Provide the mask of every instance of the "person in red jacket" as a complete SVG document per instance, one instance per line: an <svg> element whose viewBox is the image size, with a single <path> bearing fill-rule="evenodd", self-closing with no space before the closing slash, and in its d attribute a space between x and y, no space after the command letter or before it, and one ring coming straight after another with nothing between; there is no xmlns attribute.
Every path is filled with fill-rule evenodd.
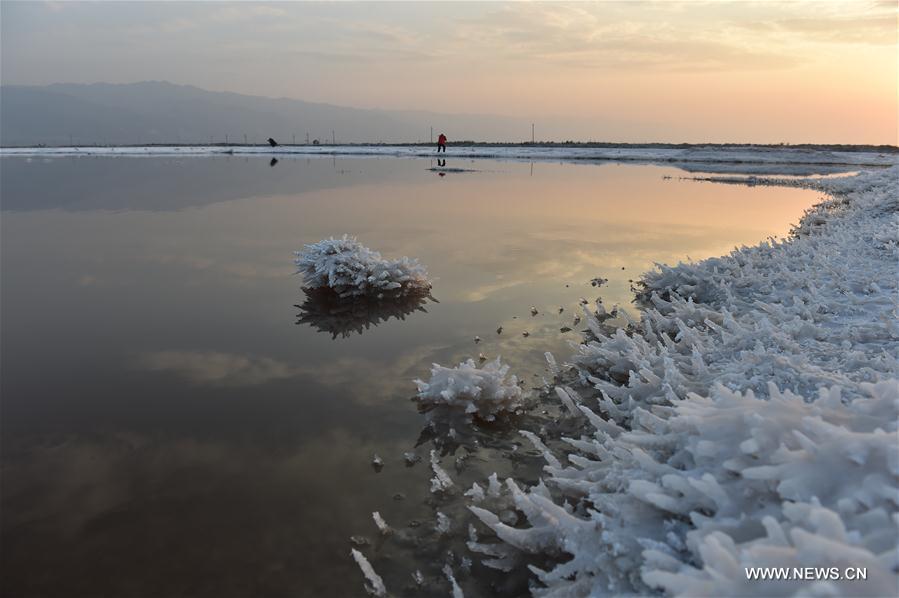
<svg viewBox="0 0 899 598"><path fill-rule="evenodd" d="M438 154L442 150L445 154L446 148L447 137L442 133L438 136L437 149Z"/></svg>

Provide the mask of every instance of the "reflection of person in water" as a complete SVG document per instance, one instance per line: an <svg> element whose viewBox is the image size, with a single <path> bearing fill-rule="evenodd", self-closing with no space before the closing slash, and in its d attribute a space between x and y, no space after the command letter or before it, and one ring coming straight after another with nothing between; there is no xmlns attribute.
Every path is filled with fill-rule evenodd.
<svg viewBox="0 0 899 598"><path fill-rule="evenodd" d="M438 167L445 167L446 165L446 160L444 159L438 159L437 162Z"/></svg>
<svg viewBox="0 0 899 598"><path fill-rule="evenodd" d="M300 310L295 324L308 324L319 331L330 333L333 340L338 337L347 338L355 333L359 334L392 318L403 320L410 314L418 311L428 313L424 306L429 300L436 302L428 291L394 296L389 295L376 299L361 297L341 298L330 289L303 289L306 299L302 305L294 305Z"/></svg>
<svg viewBox="0 0 899 598"><path fill-rule="evenodd" d="M437 147L437 151L439 154L442 150L445 154L447 138L445 134L441 133L438 138Z"/></svg>

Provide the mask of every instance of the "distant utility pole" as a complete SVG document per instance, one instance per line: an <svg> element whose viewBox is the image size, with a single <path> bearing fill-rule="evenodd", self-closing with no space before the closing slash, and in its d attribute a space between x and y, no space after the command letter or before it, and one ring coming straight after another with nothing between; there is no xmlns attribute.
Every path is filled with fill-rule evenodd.
<svg viewBox="0 0 899 598"><path fill-rule="evenodd" d="M73 139L73 135L71 134L69 134L70 142L70 146L74 146Z"/></svg>
<svg viewBox="0 0 899 598"><path fill-rule="evenodd" d="M228 144L229 140L229 136L226 132L225 137L225 141L226 145Z"/></svg>
<svg viewBox="0 0 899 598"><path fill-rule="evenodd" d="M244 145L247 145L247 134L245 133L243 134L244 140Z"/></svg>
<svg viewBox="0 0 899 598"><path fill-rule="evenodd" d="M209 142L211 146L213 143L213 135L210 135L210 137Z"/></svg>
<svg viewBox="0 0 899 598"><path fill-rule="evenodd" d="M536 142L535 141L534 127L534 123L532 123L532 143Z"/></svg>
<svg viewBox="0 0 899 598"><path fill-rule="evenodd" d="M292 145L296 145L295 137L296 137L295 133L293 134L292 135Z"/></svg>
<svg viewBox="0 0 899 598"><path fill-rule="evenodd" d="M433 144L433 126L431 126L430 129L430 143Z"/></svg>
<svg viewBox="0 0 899 598"><path fill-rule="evenodd" d="M336 142L335 133L333 129L332 130L332 145L336 144Z"/></svg>
<svg viewBox="0 0 899 598"><path fill-rule="evenodd" d="M309 133L307 130L305 138L306 145L310 144L309 143Z"/></svg>

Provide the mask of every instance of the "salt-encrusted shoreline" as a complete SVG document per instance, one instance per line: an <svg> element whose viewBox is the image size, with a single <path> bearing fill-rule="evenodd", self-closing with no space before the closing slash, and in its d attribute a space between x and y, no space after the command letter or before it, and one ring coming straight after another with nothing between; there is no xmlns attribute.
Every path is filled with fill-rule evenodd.
<svg viewBox="0 0 899 598"><path fill-rule="evenodd" d="M534 595L577 596L655 592L695 596L778 595L895 595L898 586L897 547L899 540L899 448L896 435L899 412L897 293L899 254L899 165L888 169L845 178L788 180L754 179L755 183L799 185L817 189L831 196L804 215L793 239L741 248L724 257L660 268L643 276L641 297L647 304L640 321L625 330L609 331L597 316L588 312L589 340L578 346L570 372L574 381L560 393L567 403L578 400L583 417L580 438L567 438L565 454L553 453L534 435L534 445L546 454L545 484L524 490L508 479L506 493L531 524L526 530L500 522L493 505L472 506L472 511L505 542L524 553L559 554L559 564L545 571L535 569ZM748 581L745 567L866 567L868 580Z"/></svg>

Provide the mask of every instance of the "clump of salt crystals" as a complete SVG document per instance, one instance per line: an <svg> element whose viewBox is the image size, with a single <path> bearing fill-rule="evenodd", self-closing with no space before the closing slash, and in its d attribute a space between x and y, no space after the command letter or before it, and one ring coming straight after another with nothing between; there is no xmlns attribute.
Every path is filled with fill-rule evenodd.
<svg viewBox="0 0 899 598"><path fill-rule="evenodd" d="M426 269L416 260L406 257L394 260L384 259L381 254L364 246L355 239L345 235L341 238L330 238L305 246L303 251L295 252L297 273L303 275L303 286L310 289L329 288L341 297L396 295L427 293L431 286Z"/></svg>
<svg viewBox="0 0 899 598"><path fill-rule="evenodd" d="M429 410L438 407L458 409L465 413L469 418L475 415L484 421L494 421L499 414L516 412L522 407L523 394L515 375L508 376L509 366L502 364L498 357L479 368L471 358L452 369L433 363L430 381L414 380L419 390L415 399L423 409Z"/></svg>

